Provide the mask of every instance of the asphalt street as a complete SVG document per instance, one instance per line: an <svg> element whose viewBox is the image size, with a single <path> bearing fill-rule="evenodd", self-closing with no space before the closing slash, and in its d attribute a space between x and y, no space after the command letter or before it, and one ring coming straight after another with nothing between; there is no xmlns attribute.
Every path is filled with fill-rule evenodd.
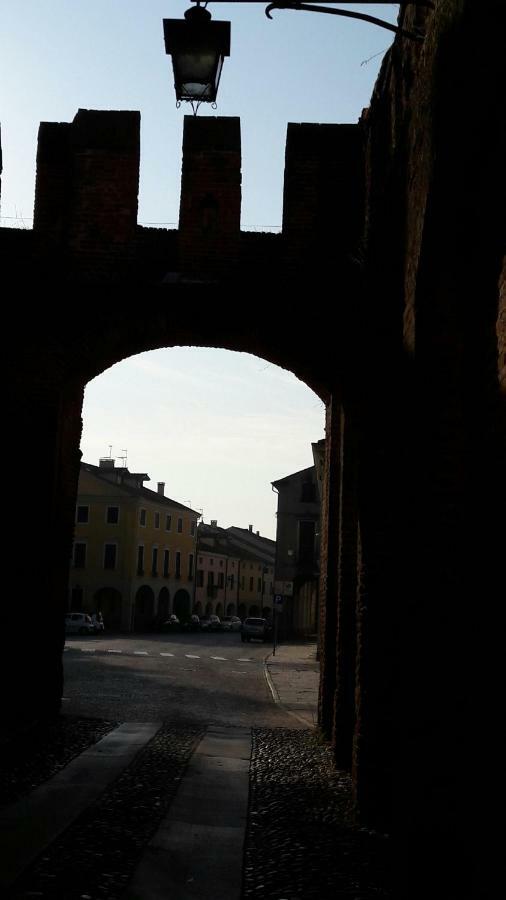
<svg viewBox="0 0 506 900"><path fill-rule="evenodd" d="M241 643L240 633L197 633L191 634L111 636L107 634L96 636L67 636L64 657L64 671L65 677L63 711L70 715L108 718L117 721L146 722L160 720L208 725L226 725L264 727L293 727L294 721L274 702L264 674L264 659L273 647L260 642Z"/></svg>

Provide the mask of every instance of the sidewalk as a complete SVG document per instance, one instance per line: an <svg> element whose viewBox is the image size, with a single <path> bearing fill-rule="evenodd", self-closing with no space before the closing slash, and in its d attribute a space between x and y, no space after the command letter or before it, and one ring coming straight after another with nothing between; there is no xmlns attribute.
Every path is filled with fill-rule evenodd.
<svg viewBox="0 0 506 900"><path fill-rule="evenodd" d="M317 724L318 693L319 687L319 664L316 659L317 646L316 642L302 641L282 643L276 647L275 654L271 651L265 659L265 675L274 700L287 712L307 727L314 728Z"/></svg>

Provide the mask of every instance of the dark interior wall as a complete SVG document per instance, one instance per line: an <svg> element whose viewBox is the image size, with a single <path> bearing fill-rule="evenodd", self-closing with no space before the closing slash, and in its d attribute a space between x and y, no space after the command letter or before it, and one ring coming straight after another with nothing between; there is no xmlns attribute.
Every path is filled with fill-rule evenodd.
<svg viewBox="0 0 506 900"><path fill-rule="evenodd" d="M505 398L498 376L505 365L500 350L499 285L505 250L505 188L504 47L506 34L504 3L440 2L425 14L427 35L421 47L398 39L384 64L367 116L367 185L365 246L368 295L374 296L378 335L391 322L383 348L387 354L389 333L402 348L401 381L385 401L399 416L396 474L399 491L391 497L401 526L397 528L397 569L391 585L401 637L397 665L399 727L394 766L394 819L404 824L404 857L419 879L409 896L432 896L435 881L447 896L489 896L493 834L489 826L492 797L469 773L487 767L498 738L495 715L498 649L495 645L497 602L504 588L501 558L504 554Z"/></svg>

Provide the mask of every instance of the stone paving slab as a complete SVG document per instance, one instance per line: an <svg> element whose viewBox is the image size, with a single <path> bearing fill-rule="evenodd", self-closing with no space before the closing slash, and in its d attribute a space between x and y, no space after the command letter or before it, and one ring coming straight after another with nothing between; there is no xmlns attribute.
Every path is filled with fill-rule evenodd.
<svg viewBox="0 0 506 900"><path fill-rule="evenodd" d="M144 854L125 896L125 900L165 900L168 896L175 900L241 900L243 849L248 807L249 779L249 763L251 751L251 730L246 728L232 728L223 729L210 727L191 759L172 805Z"/></svg>

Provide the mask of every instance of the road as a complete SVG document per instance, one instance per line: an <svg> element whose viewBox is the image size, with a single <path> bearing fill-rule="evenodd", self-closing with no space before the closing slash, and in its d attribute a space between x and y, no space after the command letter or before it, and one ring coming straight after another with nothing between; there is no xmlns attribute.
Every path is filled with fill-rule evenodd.
<svg viewBox="0 0 506 900"><path fill-rule="evenodd" d="M263 662L270 649L270 645L255 641L242 644L239 633L203 633L160 635L111 635L106 634L96 636L67 636L64 655L65 678L63 712L70 715L105 718L117 721L159 721L184 722L205 725L243 725L259 727L293 727L295 721L274 703L264 675Z"/></svg>

